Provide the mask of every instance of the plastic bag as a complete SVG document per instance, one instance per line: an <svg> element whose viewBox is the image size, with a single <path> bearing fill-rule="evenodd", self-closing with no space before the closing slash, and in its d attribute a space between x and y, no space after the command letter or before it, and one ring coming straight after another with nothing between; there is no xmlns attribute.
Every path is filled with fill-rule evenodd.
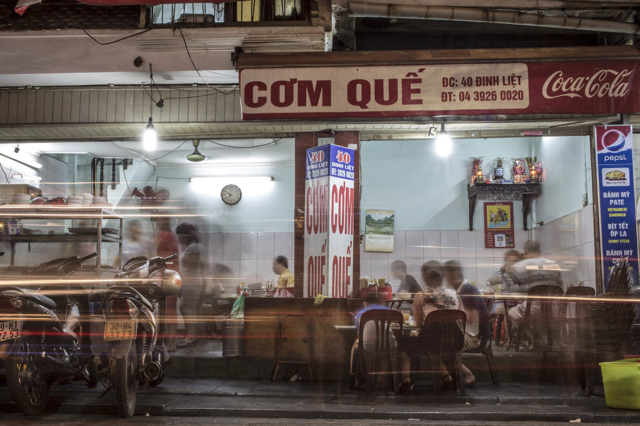
<svg viewBox="0 0 640 426"><path fill-rule="evenodd" d="M286 289L287 288L282 287L278 287L273 297L293 297L295 296Z"/></svg>
<svg viewBox="0 0 640 426"><path fill-rule="evenodd" d="M231 318L240 319L244 318L245 298L245 294L241 294L234 303L231 311L230 316Z"/></svg>

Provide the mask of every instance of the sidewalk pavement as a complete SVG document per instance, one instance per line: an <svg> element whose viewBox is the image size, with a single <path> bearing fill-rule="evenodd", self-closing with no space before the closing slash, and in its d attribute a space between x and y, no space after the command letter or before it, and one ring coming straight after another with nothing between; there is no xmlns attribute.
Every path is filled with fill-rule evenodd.
<svg viewBox="0 0 640 426"><path fill-rule="evenodd" d="M582 422L640 422L640 412L607 409L603 397L582 397L576 388L545 384L535 385L511 382L498 387L485 383L480 383L468 388L466 397L454 391L443 392L441 396L435 396L429 383L419 383L410 396L395 396L393 392L377 389L368 395L365 391L353 391L334 382L316 383L305 381L294 383L280 381L227 379L187 379L167 378L163 384L155 388L140 388L137 403L137 414L157 416L194 416L262 418L331 419L413 419L449 421L568 421L578 419ZM111 391L100 398L105 389L102 385L90 390L83 381L75 381L69 384L53 386L48 412L96 414L115 413L115 392ZM0 412L16 411L7 388L3 385L0 389Z"/></svg>

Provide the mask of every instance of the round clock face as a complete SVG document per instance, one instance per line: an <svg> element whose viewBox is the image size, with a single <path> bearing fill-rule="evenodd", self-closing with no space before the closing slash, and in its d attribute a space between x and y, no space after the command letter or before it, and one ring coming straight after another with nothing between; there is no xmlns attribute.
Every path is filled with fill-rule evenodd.
<svg viewBox="0 0 640 426"><path fill-rule="evenodd" d="M237 185L230 184L225 186L222 190L221 197L224 202L229 205L234 205L238 203L241 199L242 193L240 189Z"/></svg>

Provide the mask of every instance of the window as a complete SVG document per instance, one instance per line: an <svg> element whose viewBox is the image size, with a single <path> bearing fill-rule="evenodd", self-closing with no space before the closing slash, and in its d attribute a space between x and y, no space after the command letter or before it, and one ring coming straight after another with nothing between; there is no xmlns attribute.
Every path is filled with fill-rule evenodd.
<svg viewBox="0 0 640 426"><path fill-rule="evenodd" d="M195 24L206 24L210 25L232 23L268 22L273 21L300 21L305 19L306 0L243 0L233 3L202 3L168 4L156 5L152 7L152 24L157 25L164 25L176 23Z"/></svg>

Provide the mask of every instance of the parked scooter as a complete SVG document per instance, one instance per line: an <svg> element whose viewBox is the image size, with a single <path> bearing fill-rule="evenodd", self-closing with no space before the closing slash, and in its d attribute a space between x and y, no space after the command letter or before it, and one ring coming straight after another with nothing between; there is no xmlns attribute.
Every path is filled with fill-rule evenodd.
<svg viewBox="0 0 640 426"><path fill-rule="evenodd" d="M121 417L131 417L135 410L137 391L140 384L159 385L164 379L166 366L170 364L170 357L165 344L166 324L166 297L177 294L180 290L182 283L181 277L177 272L167 269L166 262L178 257L172 255L166 258L158 257L148 259L144 257L136 257L129 260L124 266L121 274L116 275L116 281L110 285L103 298L102 307L105 317L104 341L110 342L109 354L111 369L111 381L116 393L117 410Z"/></svg>
<svg viewBox="0 0 640 426"><path fill-rule="evenodd" d="M80 269L83 262L96 257L97 252L81 258L77 256L56 259L42 264L30 273L32 277L43 276L60 278L60 285L46 285L47 293L52 293L51 298L42 293L42 288L38 291L12 286L0 287L0 358L4 358L7 384L14 402L25 415L38 415L43 411L49 398L50 384L55 381L63 381L82 374L91 387L98 384L97 367L93 361L94 357L91 347L88 295L80 285L65 283L65 279Z"/></svg>

